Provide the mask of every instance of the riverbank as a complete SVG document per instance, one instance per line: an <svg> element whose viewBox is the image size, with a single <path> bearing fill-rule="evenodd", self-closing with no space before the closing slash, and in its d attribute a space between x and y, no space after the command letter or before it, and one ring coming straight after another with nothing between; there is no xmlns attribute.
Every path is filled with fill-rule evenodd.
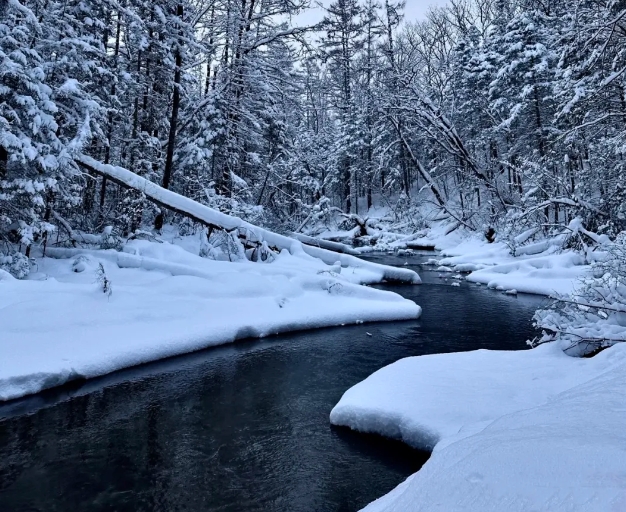
<svg viewBox="0 0 626 512"><path fill-rule="evenodd" d="M590 359L573 358L564 354L556 344L547 344L533 350L516 352L482 351L425 356L403 359L380 370L346 392L331 414L331 423L403 440L412 446L434 449L432 456L422 469L388 494L365 508L366 512L459 511L594 511L623 510L626 503L624 464L626 437L622 428L626 421L626 346L619 344Z"/></svg>
<svg viewBox="0 0 626 512"><path fill-rule="evenodd" d="M355 238L354 231L329 231L319 234L320 238L341 246L336 240L350 241L358 246L343 245L355 253L366 254L376 251L401 253L408 257L416 251L427 250L438 251L428 262L441 273L463 273L468 281L511 293L527 293L550 296L567 296L575 292L581 280L591 275L591 265L606 256L606 247L611 241L604 235L597 235L586 230L580 219L575 218L560 233L545 237L536 229L531 229L517 235L495 234L492 243L487 240L484 233L470 230L448 221L432 221L427 228L402 234L387 231L385 223L377 224L377 229L368 228L372 234ZM575 250L569 246L572 239L579 248Z"/></svg>
<svg viewBox="0 0 626 512"><path fill-rule="evenodd" d="M432 456L422 469L386 495L364 508L367 512L460 511L592 511L621 510L626 507L626 482L623 474L626 440L622 427L625 423L626 345L619 343L589 359L570 357L562 351L569 343L553 342L525 352L481 351L405 358L383 368L347 391L330 414L331 423L401 440L414 447L433 450ZM581 279L592 275L594 262L604 259L603 249L578 253L547 240L525 245L514 258L508 245L456 234L420 239L420 244L430 243L442 251L429 262L441 276L470 271L465 279L511 294L523 292L552 296L569 296L581 287ZM623 331L623 318L603 316L607 321Z"/></svg>
<svg viewBox="0 0 626 512"><path fill-rule="evenodd" d="M560 235L532 242L527 241L529 234L523 234L512 240L488 242L483 235L459 230L446 234L446 225L436 225L424 237L416 239L413 243L431 245L440 251L439 257L431 259L431 263L441 272L459 272L468 273L466 280L498 290L552 296L570 296L580 285L580 280L592 274L591 264L605 257L603 246L609 239L601 238L598 246L584 251L578 251L564 248L566 241L580 230L584 231L579 221L574 220L566 231Z"/></svg>
<svg viewBox="0 0 626 512"><path fill-rule="evenodd" d="M342 265L340 254L335 265L329 265L304 253L289 254L286 250L264 262L251 262L244 258L234 262L213 260L201 257L201 234L167 240L131 240L118 250L48 248L47 257L35 257L35 267L26 280L18 280L0 270L0 401L13 399L75 380L95 377L124 368L245 338L266 336L282 332L364 322L415 319L421 314L420 306L396 294L362 286L383 281L386 267L352 258L347 265ZM417 283L420 277L412 271L397 269Z"/></svg>

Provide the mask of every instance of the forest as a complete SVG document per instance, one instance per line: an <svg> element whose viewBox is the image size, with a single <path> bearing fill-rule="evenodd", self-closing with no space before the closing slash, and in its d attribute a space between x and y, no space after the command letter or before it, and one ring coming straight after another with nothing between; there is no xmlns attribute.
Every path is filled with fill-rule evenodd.
<svg viewBox="0 0 626 512"><path fill-rule="evenodd" d="M120 166L152 182L221 211L282 233L318 234L325 229L360 225L371 231L381 226L365 218L371 206L385 206L387 220L403 232L417 231L431 219L446 219L473 232L495 231L502 241L558 233L578 216L589 231L614 236L626 226L626 4L622 1L504 0L452 0L446 7L432 8L423 21L403 20L403 3L390 0L337 0L325 9L322 21L311 26L299 21L310 6L306 0L89 0L4 0L0 30L0 250L6 266L18 266L33 244L63 243L74 229L97 234L107 227L120 236L185 220L149 201L140 191L123 187L79 162L84 155L99 163Z"/></svg>
<svg viewBox="0 0 626 512"><path fill-rule="evenodd" d="M492 512L626 510L624 459L626 383L626 0L449 0L413 16L414 0L267 0L0 0L0 505L1 510L120 510L259 511L364 510L370 512L454 510Z"/></svg>

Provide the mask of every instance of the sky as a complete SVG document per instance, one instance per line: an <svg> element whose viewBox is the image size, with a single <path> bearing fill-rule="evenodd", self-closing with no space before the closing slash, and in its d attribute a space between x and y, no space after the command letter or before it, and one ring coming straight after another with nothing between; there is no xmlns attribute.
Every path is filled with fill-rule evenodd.
<svg viewBox="0 0 626 512"><path fill-rule="evenodd" d="M447 0L406 0L406 6L404 11L405 15L405 21L415 21L424 19L426 13L430 6L439 6L447 4ZM323 16L323 11L319 8L313 8L305 14L298 16L298 24L312 24L320 21ZM323 5L329 5L334 0L320 0ZM315 0L312 1L314 4Z"/></svg>
<svg viewBox="0 0 626 512"><path fill-rule="evenodd" d="M448 0L407 0L405 10L405 21L415 21L419 20L424 19L425 15L427 11L430 6L441 6L446 4Z"/></svg>

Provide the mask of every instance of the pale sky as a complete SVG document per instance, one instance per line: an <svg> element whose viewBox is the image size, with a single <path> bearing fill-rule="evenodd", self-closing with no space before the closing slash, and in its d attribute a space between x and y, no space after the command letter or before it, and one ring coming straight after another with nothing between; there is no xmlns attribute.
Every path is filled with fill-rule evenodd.
<svg viewBox="0 0 626 512"><path fill-rule="evenodd" d="M425 14L430 6L441 6L446 4L448 0L407 0L405 10L405 21L413 21L420 20L424 18Z"/></svg>
<svg viewBox="0 0 626 512"><path fill-rule="evenodd" d="M443 5L447 4L447 0L406 0L406 6L404 11L405 17L405 21L415 21L423 19L427 11L430 6ZM297 17L297 24L312 24L321 20L323 16L323 11L318 8L312 8L311 10ZM323 5L329 5L334 0L320 0Z"/></svg>

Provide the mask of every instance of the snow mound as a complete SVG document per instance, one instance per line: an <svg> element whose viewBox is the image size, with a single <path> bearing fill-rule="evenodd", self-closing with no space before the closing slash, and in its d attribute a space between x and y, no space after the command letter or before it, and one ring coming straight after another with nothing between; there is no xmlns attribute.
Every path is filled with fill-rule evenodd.
<svg viewBox="0 0 626 512"><path fill-rule="evenodd" d="M626 503L626 480L623 462L626 456L626 407L626 344L617 345L588 360L568 357L553 343L528 351L513 352L487 351L432 355L403 359L378 371L346 392L331 414L331 423L399 439L417 448L434 450L433 455L421 470L395 489L366 508L366 512L457 511L586 511L624 510Z"/></svg>
<svg viewBox="0 0 626 512"><path fill-rule="evenodd" d="M456 239L455 245L449 244L441 253L442 258L428 262L438 266L437 271L444 272L470 272L466 280L486 285L490 288L502 291L514 289L521 293L528 293L551 296L572 294L580 284L580 280L590 274L591 266L585 263L584 257L573 251L555 252L552 242L548 240L518 249L515 257L511 255L510 249L506 244L497 242L490 244L475 237Z"/></svg>
<svg viewBox="0 0 626 512"><path fill-rule="evenodd" d="M520 292L552 296L559 295L570 295L580 284L580 280L591 272L590 265L585 265L581 256L573 252L560 253L523 259L519 258L510 259L499 264L474 271L467 277L467 281L479 282L493 288L501 290L514 289Z"/></svg>
<svg viewBox="0 0 626 512"><path fill-rule="evenodd" d="M332 424L348 426L356 430L375 433L399 439L419 449L434 449L433 438L436 442L455 436L460 432L510 413L546 402L552 396L592 378L606 369L609 359L604 353L593 359L580 359L567 356L554 344L547 344L528 351L494 351L482 350L458 353L429 355L402 359L376 372L346 392L332 411L330 417ZM413 425L411 429L398 431L396 422L388 421L389 416L400 420L399 425ZM620 355L626 362L626 350Z"/></svg>
<svg viewBox="0 0 626 512"><path fill-rule="evenodd" d="M340 256L329 265L302 252L292 256L285 250L270 263L212 261L198 256L198 244L185 244L195 249L195 253L172 244L136 240L127 244L121 252L110 250L49 249L48 254L56 257L37 260L39 280L20 280L0 275L0 401L13 399L77 379L92 378L120 369L249 337L261 337L288 331L366 322L413 319L421 315L420 307L396 294L363 286L357 283L378 282L384 277L377 267L344 265ZM101 271L106 276L111 292L103 293Z"/></svg>

